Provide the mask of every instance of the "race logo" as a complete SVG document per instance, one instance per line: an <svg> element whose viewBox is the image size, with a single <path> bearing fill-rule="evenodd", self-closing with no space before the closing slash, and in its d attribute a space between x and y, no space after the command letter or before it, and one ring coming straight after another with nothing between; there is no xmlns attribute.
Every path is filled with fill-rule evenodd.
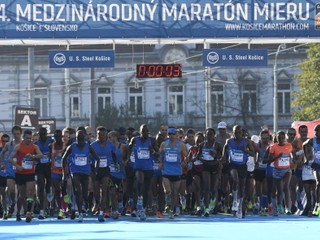
<svg viewBox="0 0 320 240"><path fill-rule="evenodd" d="M219 54L215 52L209 52L207 56L207 59L208 63L212 64L216 64L219 60Z"/></svg>
<svg viewBox="0 0 320 240"><path fill-rule="evenodd" d="M320 30L320 3L317 3L315 6L315 28L316 30Z"/></svg>
<svg viewBox="0 0 320 240"><path fill-rule="evenodd" d="M55 53L53 60L55 64L61 66L59 65L63 65L66 61L66 56L62 53L57 53L56 55Z"/></svg>

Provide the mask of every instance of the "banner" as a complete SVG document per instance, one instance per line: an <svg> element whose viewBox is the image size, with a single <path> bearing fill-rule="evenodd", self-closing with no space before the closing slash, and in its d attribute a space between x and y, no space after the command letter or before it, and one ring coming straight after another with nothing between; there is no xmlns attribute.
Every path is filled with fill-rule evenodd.
<svg viewBox="0 0 320 240"><path fill-rule="evenodd" d="M203 66L208 66L212 67L219 66L233 67L242 66L268 66L268 53L267 49L253 49L255 50L247 49L204 49L202 57L203 57Z"/></svg>
<svg viewBox="0 0 320 240"><path fill-rule="evenodd" d="M289 38L304 37L318 37L320 33L320 0L241 0L237 1L223 0L116 0L109 1L101 0L63 0L59 1L45 0L1 0L0 7L0 38L72 38L172 38L260 38L285 37Z"/></svg>
<svg viewBox="0 0 320 240"><path fill-rule="evenodd" d="M114 50L49 50L49 64L50 68L95 68L114 67Z"/></svg>

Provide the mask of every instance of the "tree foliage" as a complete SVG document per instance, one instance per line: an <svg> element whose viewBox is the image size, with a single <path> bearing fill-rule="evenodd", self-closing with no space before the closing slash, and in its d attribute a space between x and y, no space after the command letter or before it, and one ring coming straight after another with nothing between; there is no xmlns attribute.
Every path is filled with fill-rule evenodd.
<svg viewBox="0 0 320 240"><path fill-rule="evenodd" d="M295 98L292 103L292 107L294 108L293 119L299 121L308 121L320 118L320 44L310 44L307 53L307 58L304 62L300 64L301 73L296 77L297 81L298 81L299 91L294 93Z"/></svg>
<svg viewBox="0 0 320 240"><path fill-rule="evenodd" d="M159 129L160 125L167 121L167 117L160 113L155 113L155 116L137 115L131 113L128 105L110 105L105 108L98 113L96 117L96 126L104 126L108 129L113 130L117 129L120 127L126 127L124 128L132 127L139 131L140 125L144 124L148 124L149 129L152 133L156 133Z"/></svg>

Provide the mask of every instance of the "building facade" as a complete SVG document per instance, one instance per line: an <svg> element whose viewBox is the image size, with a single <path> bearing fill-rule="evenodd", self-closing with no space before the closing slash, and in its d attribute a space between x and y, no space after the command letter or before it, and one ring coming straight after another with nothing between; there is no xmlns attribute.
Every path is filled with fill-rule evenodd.
<svg viewBox="0 0 320 240"><path fill-rule="evenodd" d="M202 45L121 45L115 47L115 68L81 68L65 70L65 69L49 69L49 50L57 47L33 47L31 57L27 47L2 47L0 65L1 98L0 103L0 132L9 132L14 123L14 109L18 106L36 106L39 110L39 118L56 118L56 128L61 129L67 125L74 127L82 125L90 125L94 127L102 124L111 129L126 125L131 127L138 128L140 123L147 121L154 133L163 123L184 128L193 127L199 130L204 130L206 121L206 108L209 104L212 114L212 127L216 128L217 122L226 121L231 130L232 125L239 124L246 128L253 134L257 134L263 124L273 129L273 87L275 54L278 45L270 45L250 46L254 48L267 48L269 53L268 66L264 67L228 67L208 69L202 66ZM306 58L305 47L297 50L292 48L278 54L277 75L278 83L279 129L286 130L292 123L291 115L292 111L291 102L293 98L292 92L298 90L297 83L294 78L299 72L298 64ZM182 63L182 78L170 78L136 79L136 64L142 63ZM112 46L91 46L90 49L112 49ZM210 102L207 101L207 81L210 81ZM210 48L224 48L225 46L217 44ZM74 49L84 49L80 46ZM241 49L249 46L240 46Z"/></svg>

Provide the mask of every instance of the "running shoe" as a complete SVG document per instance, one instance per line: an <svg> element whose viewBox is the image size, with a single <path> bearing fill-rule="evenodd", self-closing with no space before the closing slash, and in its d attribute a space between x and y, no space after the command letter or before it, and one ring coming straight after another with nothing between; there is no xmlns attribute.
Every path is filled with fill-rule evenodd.
<svg viewBox="0 0 320 240"><path fill-rule="evenodd" d="M42 220L46 218L44 210L40 210L40 215L39 213L38 219Z"/></svg>
<svg viewBox="0 0 320 240"><path fill-rule="evenodd" d="M278 216L278 211L276 206L275 206L273 207L272 208L272 215L274 216Z"/></svg>
<svg viewBox="0 0 320 240"><path fill-rule="evenodd" d="M75 219L76 215L76 214L75 210L71 210L71 212L70 219L73 220Z"/></svg>
<svg viewBox="0 0 320 240"><path fill-rule="evenodd" d="M131 207L132 206L128 205L126 211L126 213L131 214Z"/></svg>
<svg viewBox="0 0 320 240"><path fill-rule="evenodd" d="M319 212L319 210L318 212L319 207L317 204L314 208L313 213L312 211L313 215L318 216Z"/></svg>
<svg viewBox="0 0 320 240"><path fill-rule="evenodd" d="M16 221L22 221L20 214L17 214L16 217Z"/></svg>
<svg viewBox="0 0 320 240"><path fill-rule="evenodd" d="M178 207L177 206L174 214L174 216L179 216L180 214L180 208Z"/></svg>
<svg viewBox="0 0 320 240"><path fill-rule="evenodd" d="M237 201L233 201L232 207L232 211L237 211L238 209L238 202Z"/></svg>
<svg viewBox="0 0 320 240"><path fill-rule="evenodd" d="M169 210L169 211L168 215L169 219L174 219L174 215L172 210Z"/></svg>
<svg viewBox="0 0 320 240"><path fill-rule="evenodd" d="M210 213L209 215L209 208L206 208L204 212L204 216L207 217L209 217Z"/></svg>
<svg viewBox="0 0 320 240"><path fill-rule="evenodd" d="M145 221L146 219L146 214L144 210L142 210L139 215L139 217L141 221Z"/></svg>
<svg viewBox="0 0 320 240"><path fill-rule="evenodd" d="M187 198L183 197L181 199L181 205L182 211L185 211L186 209L186 199Z"/></svg>
<svg viewBox="0 0 320 240"><path fill-rule="evenodd" d="M109 210L106 210L104 214L104 218L110 218L110 214L111 215Z"/></svg>
<svg viewBox="0 0 320 240"><path fill-rule="evenodd" d="M131 217L137 217L137 214L135 210L134 209L131 213Z"/></svg>
<svg viewBox="0 0 320 240"><path fill-rule="evenodd" d="M297 212L298 208L294 205L292 205L291 210L291 211L293 214Z"/></svg>
<svg viewBox="0 0 320 240"><path fill-rule="evenodd" d="M259 213L260 216L267 216L267 214L266 209L261 209Z"/></svg>
<svg viewBox="0 0 320 240"><path fill-rule="evenodd" d="M292 213L290 209L288 208L286 208L285 211L286 215L292 215Z"/></svg>
<svg viewBox="0 0 320 240"><path fill-rule="evenodd" d="M9 213L5 212L3 214L2 220L7 220L8 218L8 214Z"/></svg>
<svg viewBox="0 0 320 240"><path fill-rule="evenodd" d="M78 222L83 222L83 214L81 213L80 212Z"/></svg>
<svg viewBox="0 0 320 240"><path fill-rule="evenodd" d="M13 202L9 208L8 212L10 216L14 213L15 207L15 202L14 204Z"/></svg>
<svg viewBox="0 0 320 240"><path fill-rule="evenodd" d="M26 215L26 221L27 223L31 222L32 218L32 216L31 212L27 212Z"/></svg>
<svg viewBox="0 0 320 240"><path fill-rule="evenodd" d="M60 208L57 219L60 220L64 218L64 211L61 209Z"/></svg>
<svg viewBox="0 0 320 240"><path fill-rule="evenodd" d="M214 210L216 205L216 201L211 199L209 205L209 211L213 211Z"/></svg>
<svg viewBox="0 0 320 240"><path fill-rule="evenodd" d="M157 218L161 218L162 216L161 210L160 212L159 209L156 213Z"/></svg>
<svg viewBox="0 0 320 240"><path fill-rule="evenodd" d="M202 214L201 207L197 207L196 214L198 216L202 216Z"/></svg>
<svg viewBox="0 0 320 240"><path fill-rule="evenodd" d="M120 213L118 211L114 211L113 213L112 211L112 218L114 219L118 219L120 217Z"/></svg>
<svg viewBox="0 0 320 240"><path fill-rule="evenodd" d="M239 207L236 214L237 218L242 219L243 218L242 209L243 208Z"/></svg>
<svg viewBox="0 0 320 240"><path fill-rule="evenodd" d="M279 205L278 208L278 212L281 216L282 215L285 213L284 208L282 205Z"/></svg>
<svg viewBox="0 0 320 240"><path fill-rule="evenodd" d="M105 220L104 221L104 216L100 214L98 216L98 221L100 222L104 222Z"/></svg>
<svg viewBox="0 0 320 240"><path fill-rule="evenodd" d="M271 216L273 215L273 209L272 204L268 204L268 215Z"/></svg>

